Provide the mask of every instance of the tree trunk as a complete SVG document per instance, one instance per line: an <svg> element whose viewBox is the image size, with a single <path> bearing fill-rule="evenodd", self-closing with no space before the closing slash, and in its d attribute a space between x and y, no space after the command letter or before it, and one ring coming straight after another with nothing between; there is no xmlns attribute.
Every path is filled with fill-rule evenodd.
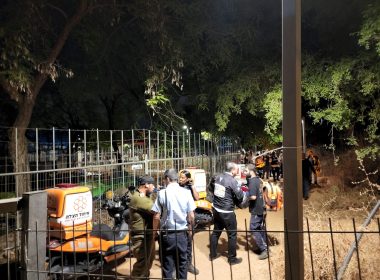
<svg viewBox="0 0 380 280"><path fill-rule="evenodd" d="M44 66L46 71L42 71L35 76L30 93L20 93L7 82L1 81L4 88L11 98L15 100L18 104L18 112L16 120L8 132L10 141L9 148L9 153L13 163L14 171L17 172L25 172L29 171L29 167L27 145L27 140L25 134L26 130L29 125L36 99L42 87L48 78L49 67L55 62L74 27L79 24L80 21L88 11L89 5L87 0L82 0L78 5L76 12L73 15L66 23L52 48ZM15 179L17 196L21 196L23 192L31 190L30 174L23 174L17 175Z"/></svg>
<svg viewBox="0 0 380 280"><path fill-rule="evenodd" d="M12 159L13 167L14 172L27 172L30 170L29 167L27 145L27 139L25 133L30 121L35 101L35 95L31 94L32 95L24 95L19 101L19 112L13 127L9 131L9 153ZM23 193L31 190L31 185L30 174L21 174L15 176L15 190L18 197Z"/></svg>

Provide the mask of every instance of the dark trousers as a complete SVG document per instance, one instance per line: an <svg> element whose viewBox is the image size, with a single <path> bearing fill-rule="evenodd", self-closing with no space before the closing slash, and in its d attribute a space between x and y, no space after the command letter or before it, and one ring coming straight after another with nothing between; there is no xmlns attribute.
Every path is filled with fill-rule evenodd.
<svg viewBox="0 0 380 280"><path fill-rule="evenodd" d="M264 171L261 167L260 169L257 169L258 175L259 177L263 179L264 177Z"/></svg>
<svg viewBox="0 0 380 280"><path fill-rule="evenodd" d="M178 279L187 279L188 262L187 257L187 248L188 240L186 231L182 231L178 232L174 232L168 233L162 232L160 236L160 250L162 250L162 271L164 279L172 279L173 271L176 271L176 275Z"/></svg>
<svg viewBox="0 0 380 280"><path fill-rule="evenodd" d="M303 178L303 198L308 198L309 196L310 185L311 183L309 178Z"/></svg>
<svg viewBox="0 0 380 280"><path fill-rule="evenodd" d="M214 228L210 240L210 256L215 257L217 253L217 248L218 240L222 232L226 228L228 237L228 259L233 260L236 256L237 234L236 229L237 231L237 225L236 216L234 212L228 213L223 213L217 212L214 208L213 212L214 218Z"/></svg>
<svg viewBox="0 0 380 280"><path fill-rule="evenodd" d="M266 166L264 167L263 180L265 176L267 180L268 179L269 179L271 171L271 166Z"/></svg>
<svg viewBox="0 0 380 280"><path fill-rule="evenodd" d="M250 223L250 229L252 232L252 234L257 246L260 250L261 252L267 249L267 244L266 242L267 238L265 230L265 226L264 215L261 215L251 214Z"/></svg>
<svg viewBox="0 0 380 280"><path fill-rule="evenodd" d="M272 172L274 181L275 181L279 180L280 174L280 167L272 167Z"/></svg>
<svg viewBox="0 0 380 280"><path fill-rule="evenodd" d="M187 255L188 265L192 264L192 248L193 250L192 245L192 235L191 237L188 233L187 240L188 240L187 243Z"/></svg>

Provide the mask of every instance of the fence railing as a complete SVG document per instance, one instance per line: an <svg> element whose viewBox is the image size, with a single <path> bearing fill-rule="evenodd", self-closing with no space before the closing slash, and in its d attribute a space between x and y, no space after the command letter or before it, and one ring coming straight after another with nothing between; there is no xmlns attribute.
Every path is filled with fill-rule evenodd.
<svg viewBox="0 0 380 280"><path fill-rule="evenodd" d="M200 271L199 275L188 274L188 279L284 279L285 271L284 255L285 247L289 246L286 236L293 234L303 234L305 242L304 246L305 262L305 279L337 279L340 267L345 264L344 258L352 242L356 244L355 249L355 257L344 273L339 279L379 279L380 273L378 267L379 251L380 221L378 217L367 228L356 228L357 221L353 219L353 230L335 229L330 218L323 222L329 225L324 230L313 225L313 221L306 219L304 225L305 230L300 232L266 229L267 242L269 246L269 257L265 260L258 260L257 249L246 219L242 225L238 223L237 238L237 248L238 257L243 257L243 262L235 266L229 265L227 261L227 236L223 234L220 239L218 250L222 256L214 260L209 260L209 240L213 230L209 227L194 231L191 237L193 242L192 248L193 252L192 262ZM63 236L60 232L35 224L29 228L18 228L12 231L10 226L11 214L6 214L7 226L5 240L6 248L2 248L2 256L6 256L7 260L0 269L2 273L2 279L42 279L85 279L139 279L131 276L131 272L135 261L131 248L132 244L128 240L125 255L118 259L112 257L117 253L108 255L103 251L93 252L90 244L94 241L90 231L86 230L73 231L77 237L72 240L65 240L51 236ZM155 262L150 271L150 277L140 279L162 279L162 268L159 261L162 257L162 250L159 246L161 236L165 235L165 231L160 231L155 243ZM107 246L115 248L121 244L116 238L115 232L107 228L98 228L101 236L110 236ZM25 264L19 264L22 257L16 235L29 239L29 251L24 252L24 258L30 262ZM42 236L52 241L45 252L46 244L37 239ZM67 248L55 250L62 244L71 244L71 252L66 252ZM27 253L40 250L47 254L34 254L32 259ZM359 244L356 235L362 235L362 239ZM248 210L237 210L239 215ZM145 231L145 236L153 233L150 231ZM117 235L124 231L117 230ZM270 212L267 219L271 219ZM131 233L125 231L126 236Z"/></svg>
<svg viewBox="0 0 380 280"><path fill-rule="evenodd" d="M123 194L130 185L136 185L137 176L148 174L155 178L156 184L161 185L164 170L172 167L178 170L190 167L204 168L208 177L224 170L226 161L239 161L238 142L224 137L217 139L208 139L199 134L189 134L184 132L162 133L143 130L119 131L87 131L59 130L53 129L43 133L50 133L53 144L46 144L49 142L39 128L29 131L28 162L30 167L28 171L13 172L12 163L8 157L0 168L0 274L7 279L54 279L85 278L132 279L130 274L134 259L131 253L119 259L123 262L111 271L105 266L107 254L100 250L95 253L88 251L91 231L87 228L80 229L78 234L74 228L72 235L77 237L70 241L63 240L61 233L47 227L49 221L43 218L37 221L35 217L46 217L46 193L41 191L61 183L72 183L88 186L92 192L94 210L92 222L96 224L106 224L110 226L112 221L106 211L102 210L101 206L104 201L106 191L112 190L114 194ZM214 261L208 261L210 228L198 229L193 236L193 257L194 265L201 269L200 275L193 275L194 279L284 279L285 269L284 254L286 246L289 246L287 236L294 234L304 234L305 279L335 279L344 275L351 279L380 279L380 271L376 262L380 257L380 222L378 218L364 228L356 228L356 221L352 221L352 230L333 228L334 221L328 220L317 224L328 224L328 228L314 227L315 220L305 220L303 232L286 231L286 221L280 230L266 229L271 250L267 261L258 261L254 252L255 246L246 220L238 227L238 253L244 260L237 270L222 258ZM30 192L24 194L17 192L17 176L28 176L29 188ZM150 279L163 279L158 260L151 270ZM71 253L53 252L52 248L62 243L72 246ZM117 242L112 232L109 246L116 248ZM222 235L221 252L226 249L227 238ZM347 252L356 256L347 267ZM110 229L99 228L100 235L109 233ZM56 240L47 248L46 240L51 241L54 235ZM68 136L64 140L58 138L59 134ZM94 256L98 258L95 263L90 261ZM116 263L111 254L110 263ZM156 253L157 259L160 254L159 249ZM350 248L350 244L355 244L354 249ZM33 200L34 194L39 199ZM67 267L71 261L73 266ZM52 269L53 261L56 266Z"/></svg>
<svg viewBox="0 0 380 280"><path fill-rule="evenodd" d="M131 167L135 164L145 162L145 173L150 170L160 171L166 166L183 167L190 163L203 164L201 160L210 156L214 156L238 153L240 146L239 140L222 136L214 137L204 133L193 133L186 131L161 132L142 129L126 130L97 130L45 129L27 129L25 134L27 141L26 167L17 168L22 156L17 148L14 155L9 156L7 151L11 145L18 147L19 137L12 139L5 137L9 128L0 128L0 198L20 197L23 191L31 191L38 190L53 186L63 181L78 182L97 181L101 183L112 181L114 176L125 182L125 178L132 172ZM188 162L186 158L199 158L200 160L195 160ZM130 167L125 169L121 167Z"/></svg>
<svg viewBox="0 0 380 280"><path fill-rule="evenodd" d="M141 175L148 174L154 177L157 185L161 185L163 173L167 168L183 169L189 167L196 167L205 169L207 176L223 171L226 161L239 161L238 153L239 145L238 140L225 137L211 137L199 133L179 132L164 132L144 130L111 131L93 130L27 129L26 133L27 143L27 162L28 168L21 169L14 166L19 160L19 156L16 151L12 158L5 152L11 144L18 146L19 138L5 140L8 128L0 128L0 155L0 223L0 265L0 274L4 269L10 279L15 279L17 268L30 266L38 254L41 259L45 254L44 250L46 241L37 240L42 236L39 227L32 237L26 234L36 227L29 219L36 215L46 215L46 208L40 204L36 204L32 210L25 206L25 201L29 201L29 192L23 194L25 190L33 192L47 189L62 183L71 183L89 187L92 193L94 214L93 223L109 222L109 218L101 208L106 191L111 190L116 194L122 194L131 185L136 185L137 178ZM36 243L43 247L43 251L39 248L32 248ZM45 213L33 213L38 208ZM19 184L27 185L21 188ZM24 257L28 251L29 257Z"/></svg>

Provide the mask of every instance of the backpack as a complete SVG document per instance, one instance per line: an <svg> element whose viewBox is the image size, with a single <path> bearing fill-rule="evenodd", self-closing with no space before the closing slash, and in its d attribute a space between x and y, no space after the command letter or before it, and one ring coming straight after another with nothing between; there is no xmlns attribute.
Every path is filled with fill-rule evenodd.
<svg viewBox="0 0 380 280"><path fill-rule="evenodd" d="M266 205L268 210L274 210L276 211L281 209L282 207L282 192L280 188L276 185L273 186L269 181L266 185L267 193L267 198Z"/></svg>

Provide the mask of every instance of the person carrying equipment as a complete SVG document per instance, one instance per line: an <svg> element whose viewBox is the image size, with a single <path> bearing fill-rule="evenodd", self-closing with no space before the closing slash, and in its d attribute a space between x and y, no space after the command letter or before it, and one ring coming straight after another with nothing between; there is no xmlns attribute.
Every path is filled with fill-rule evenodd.
<svg viewBox="0 0 380 280"><path fill-rule="evenodd" d="M264 189L264 197L266 208L267 210L272 211L276 211L282 209L283 205L283 194L281 189L278 184L277 184L270 181L266 182L263 189Z"/></svg>

